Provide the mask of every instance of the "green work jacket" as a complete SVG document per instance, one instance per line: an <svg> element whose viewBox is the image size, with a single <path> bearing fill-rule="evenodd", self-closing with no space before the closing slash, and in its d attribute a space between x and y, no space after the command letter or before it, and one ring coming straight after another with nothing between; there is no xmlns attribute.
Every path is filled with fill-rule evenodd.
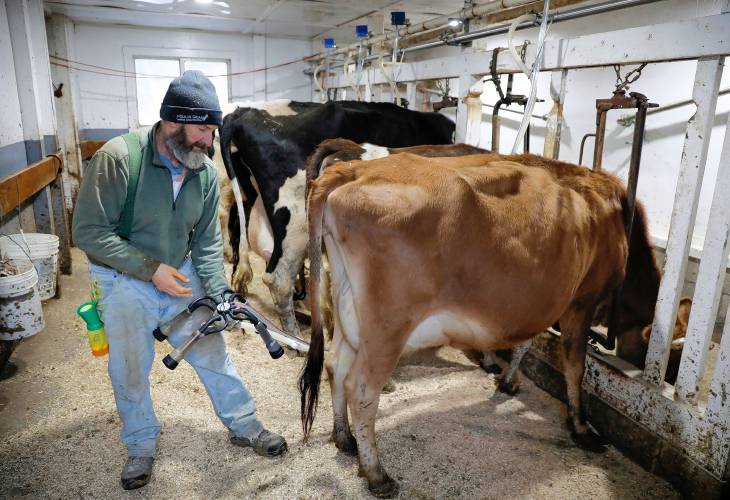
<svg viewBox="0 0 730 500"><path fill-rule="evenodd" d="M150 281L160 262L178 268L189 253L207 294L218 294L229 287L224 274L222 244L218 217L219 191L214 164L207 158L198 169L188 171L176 199L173 199L172 173L163 164L155 145L156 126L137 131L142 148L142 161L136 195L130 238L126 240L118 235L118 226L127 194L129 153L124 139L120 136L109 141L95 153L84 172L73 215L73 237L75 245L82 249L93 263L107 266L141 280ZM200 173L204 169L208 170L208 185L203 187Z"/></svg>

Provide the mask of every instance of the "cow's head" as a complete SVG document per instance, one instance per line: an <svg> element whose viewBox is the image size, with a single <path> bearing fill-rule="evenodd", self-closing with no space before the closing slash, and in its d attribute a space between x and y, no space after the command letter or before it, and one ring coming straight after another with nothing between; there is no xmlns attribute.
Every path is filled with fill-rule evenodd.
<svg viewBox="0 0 730 500"><path fill-rule="evenodd" d="M631 363L640 368L644 368L645 360L652 328L651 323L642 327L629 327L623 330L618 339L617 356ZM692 302L690 298L684 297L680 301L674 328L670 352L665 379L669 384L674 384L678 373L682 350L684 343Z"/></svg>

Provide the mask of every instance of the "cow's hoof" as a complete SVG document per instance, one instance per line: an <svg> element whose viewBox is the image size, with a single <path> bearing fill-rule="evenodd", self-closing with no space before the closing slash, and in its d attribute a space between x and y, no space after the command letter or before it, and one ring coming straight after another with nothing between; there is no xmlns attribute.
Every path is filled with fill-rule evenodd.
<svg viewBox="0 0 730 500"><path fill-rule="evenodd" d="M513 396L517 394L520 388L520 384L519 380L513 379L509 381L506 381L500 377L496 378L497 388L500 392Z"/></svg>
<svg viewBox="0 0 730 500"><path fill-rule="evenodd" d="M335 434L333 431L333 439L338 450L348 455L357 456L357 443L355 438L350 434Z"/></svg>
<svg viewBox="0 0 730 500"><path fill-rule="evenodd" d="M386 383L381 390L381 393L388 394L395 392L396 388L396 386L392 379L389 379Z"/></svg>
<svg viewBox="0 0 730 500"><path fill-rule="evenodd" d="M399 488L398 483L392 479L386 474L383 480L377 483L369 483L368 488L373 495L378 498L391 498L397 495Z"/></svg>
<svg viewBox="0 0 730 500"><path fill-rule="evenodd" d="M590 429L582 433L575 432L571 432L571 438L578 447L584 450L595 453L604 453L607 449L607 444L601 437Z"/></svg>

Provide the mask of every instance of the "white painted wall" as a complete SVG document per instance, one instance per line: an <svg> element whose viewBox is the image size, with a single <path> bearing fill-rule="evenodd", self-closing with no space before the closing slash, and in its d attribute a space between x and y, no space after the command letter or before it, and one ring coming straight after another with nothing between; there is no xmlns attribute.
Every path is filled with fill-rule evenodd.
<svg viewBox="0 0 730 500"><path fill-rule="evenodd" d="M694 105L649 116L646 125L638 192L638 197L647 207L652 236L662 245L668 234L687 120L694 113ZM612 67L569 71L560 152L560 159L577 163L581 138L587 133L595 131L595 99L611 97L617 77ZM558 39L709 15L720 12L720 1L702 0L695 2L673 0L581 19L553 24L548 39ZM651 101L663 105L690 98L694 81L696 62L689 61L648 65L630 89L647 95ZM712 195L730 102L730 95L720 97L709 152L693 241L694 255L698 256L706 229ZM618 125L616 119L626 114L623 110L608 112L603 169L626 179L629 164L633 129ZM521 117L515 114L500 112L502 119L500 152L510 153ZM538 96L546 101L535 106L534 114L545 115L552 107L549 91L550 74L542 74L539 79ZM532 119L531 151L542 155L545 121ZM484 107L480 146L491 149L491 108ZM507 47L507 35L487 38L474 43L475 48L490 50L496 47ZM514 45L521 45L524 39L536 43L537 29L517 31ZM486 83L481 102L493 105L499 96L491 83ZM521 75L515 77L514 93L528 93L527 79ZM588 138L582 164L592 165L593 139ZM720 89L730 87L730 69L725 69ZM635 66L621 67L622 76ZM502 87L506 90L507 77L503 76ZM511 109L522 109L514 105Z"/></svg>
<svg viewBox="0 0 730 500"><path fill-rule="evenodd" d="M11 46L7 15L5 4L6 0L0 0L0 117L0 148L23 141L23 133L21 121L21 115L17 92L17 86Z"/></svg>
<svg viewBox="0 0 730 500"><path fill-rule="evenodd" d="M6 176L25 166L28 162L37 160L40 152L37 145L45 138L53 138L55 134L54 107L42 0L1 0L0 5L0 118L0 177ZM30 159L26 156L26 140L35 145ZM47 141L47 147L52 149L54 141Z"/></svg>
<svg viewBox="0 0 730 500"><path fill-rule="evenodd" d="M304 62L275 69L266 73L266 92L267 100L286 98L303 101L311 101L312 93L312 87L311 78L302 72L310 66ZM286 39L266 38L266 48L267 66L271 66L284 63L295 59L304 57L312 54L312 47L310 41L302 41L295 43L291 40Z"/></svg>
<svg viewBox="0 0 730 500"><path fill-rule="evenodd" d="M27 0L29 5L32 53L34 72L38 88L36 98L39 120L39 128L41 136L56 134L53 89L51 79L49 58L43 6L43 0ZM47 150L47 154L53 152Z"/></svg>
<svg viewBox="0 0 730 500"><path fill-rule="evenodd" d="M254 37L223 33L207 33L189 30L185 31L157 30L76 23L75 27L74 46L75 56L79 62L103 67L130 71L129 62L134 55L157 56L173 55L177 57L207 57L212 56L231 59L231 73L247 71L296 59L309 53L310 42L298 40L260 39L254 48ZM134 109L133 80L129 79L131 85L125 85L125 77L101 75L88 71L75 71L79 92L79 129L128 129L132 124L130 110ZM300 63L267 71L265 79L262 72L232 76L232 100L252 100L284 97L307 101L311 99L310 79L300 71L307 66ZM254 91L254 77L260 87ZM97 67L90 70L100 71Z"/></svg>

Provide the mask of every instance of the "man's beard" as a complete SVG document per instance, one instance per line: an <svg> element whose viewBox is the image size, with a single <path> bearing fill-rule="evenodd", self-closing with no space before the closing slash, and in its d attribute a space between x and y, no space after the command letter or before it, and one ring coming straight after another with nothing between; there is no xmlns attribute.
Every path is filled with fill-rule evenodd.
<svg viewBox="0 0 730 500"><path fill-rule="evenodd" d="M186 140L184 128L181 128L176 131L165 141L165 145L180 163L191 170L199 168L203 163L206 153L206 148L205 144L199 143L188 145ZM192 148L197 145L200 149L197 151Z"/></svg>

